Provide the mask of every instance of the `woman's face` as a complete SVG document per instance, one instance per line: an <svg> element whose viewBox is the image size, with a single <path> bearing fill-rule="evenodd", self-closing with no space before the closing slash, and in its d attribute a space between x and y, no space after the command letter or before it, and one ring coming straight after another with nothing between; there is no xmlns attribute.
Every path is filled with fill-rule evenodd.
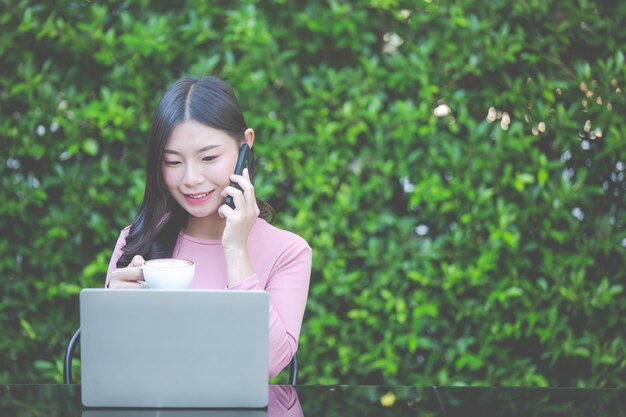
<svg viewBox="0 0 626 417"><path fill-rule="evenodd" d="M200 219L217 213L218 208L224 203L224 198L220 196L221 191L230 184L230 175L234 170L240 146L234 139L225 132L205 125L195 121L185 121L177 126L172 132L165 145L162 160L162 167L163 179L170 194L190 215ZM246 132L246 140L250 137L248 128Z"/></svg>

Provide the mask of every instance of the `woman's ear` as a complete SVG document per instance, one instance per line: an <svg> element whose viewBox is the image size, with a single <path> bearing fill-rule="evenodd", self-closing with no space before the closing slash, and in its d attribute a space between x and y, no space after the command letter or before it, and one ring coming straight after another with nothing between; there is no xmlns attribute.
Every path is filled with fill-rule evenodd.
<svg viewBox="0 0 626 417"><path fill-rule="evenodd" d="M251 148L253 147L254 139L254 130L251 128L249 128L245 130L244 135L244 143L245 143Z"/></svg>

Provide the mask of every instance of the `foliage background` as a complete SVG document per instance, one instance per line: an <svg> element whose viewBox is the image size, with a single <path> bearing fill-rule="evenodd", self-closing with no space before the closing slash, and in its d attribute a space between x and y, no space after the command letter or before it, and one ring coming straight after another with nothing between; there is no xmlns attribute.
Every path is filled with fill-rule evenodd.
<svg viewBox="0 0 626 417"><path fill-rule="evenodd" d="M312 282L299 353L302 383L447 385L626 386L625 214L626 168L624 66L626 3L617 1L404 1L400 0L254 1L187 1L175 7L163 1L0 1L0 157L2 173L0 195L0 382L60 382L64 346L78 322L77 294L82 287L101 286L117 233L132 219L143 192L144 149L151 113L168 83L184 74L219 74L235 86L249 124L257 130L258 193L279 211L276 224L304 236L315 250Z"/></svg>

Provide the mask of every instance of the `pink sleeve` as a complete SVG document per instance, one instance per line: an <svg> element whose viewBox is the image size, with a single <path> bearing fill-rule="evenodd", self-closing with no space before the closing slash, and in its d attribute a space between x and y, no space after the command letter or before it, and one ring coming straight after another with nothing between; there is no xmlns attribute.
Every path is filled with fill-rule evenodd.
<svg viewBox="0 0 626 417"><path fill-rule="evenodd" d="M269 294L269 379L273 378L290 362L298 347L298 340L307 299L310 278L312 259L312 250L307 244L288 248L277 260L267 280L266 288L261 288L260 282L255 274L237 285L229 288L235 290L264 290Z"/></svg>
<svg viewBox="0 0 626 417"><path fill-rule="evenodd" d="M291 385L269 385L268 402L268 406L267 415L273 417L304 417L300 402L295 388Z"/></svg>
<svg viewBox="0 0 626 417"><path fill-rule="evenodd" d="M108 287L109 282L111 273L117 268L116 264L119 259L123 254L122 249L125 245L126 241L126 237L128 236L129 231L129 227L127 227L122 230L114 248L112 256L110 260L105 282L105 287Z"/></svg>

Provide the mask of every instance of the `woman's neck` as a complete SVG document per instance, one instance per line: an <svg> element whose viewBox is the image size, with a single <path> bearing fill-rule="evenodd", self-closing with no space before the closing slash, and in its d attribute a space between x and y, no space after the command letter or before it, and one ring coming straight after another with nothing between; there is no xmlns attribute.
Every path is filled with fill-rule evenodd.
<svg viewBox="0 0 626 417"><path fill-rule="evenodd" d="M215 240L221 240L226 223L226 220L221 217L216 213L210 216L202 218L196 218L192 216L188 216L187 223L183 230L184 233L190 236L202 239Z"/></svg>

